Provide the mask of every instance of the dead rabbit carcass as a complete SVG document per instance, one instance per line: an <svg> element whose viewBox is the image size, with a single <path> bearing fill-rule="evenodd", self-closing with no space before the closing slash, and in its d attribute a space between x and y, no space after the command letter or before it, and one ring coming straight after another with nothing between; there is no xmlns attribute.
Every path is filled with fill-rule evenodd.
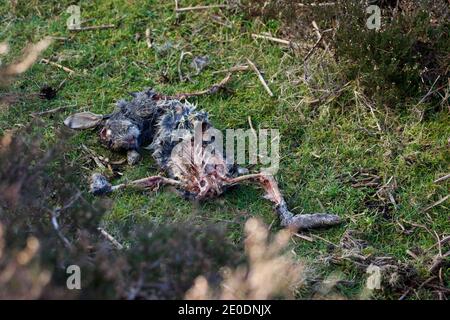
<svg viewBox="0 0 450 320"><path fill-rule="evenodd" d="M256 183L266 191L265 197L273 203L283 226L298 230L332 226L341 222L338 216L324 213L295 215L290 212L273 176L267 173L244 174L245 170L227 162L220 152L206 152L211 142L196 143L194 137L198 130L202 134L212 128L207 112L199 111L185 99L200 94L213 93L223 86L229 78L201 93L170 97L161 95L150 89L142 92L133 93L131 101L122 100L117 103L118 109L110 115L98 115L88 112L77 113L68 117L64 122L69 128L82 129L100 127L100 140L108 148L115 150L127 150L129 163L135 163L141 148L147 146L153 153L153 157L162 170L167 173L167 177L153 176L122 184L112 186L104 176L97 173L92 176L91 192L97 195L108 193L127 187L134 187L152 189L162 185L172 185L188 199L203 200L219 196L229 187L245 182Z"/></svg>

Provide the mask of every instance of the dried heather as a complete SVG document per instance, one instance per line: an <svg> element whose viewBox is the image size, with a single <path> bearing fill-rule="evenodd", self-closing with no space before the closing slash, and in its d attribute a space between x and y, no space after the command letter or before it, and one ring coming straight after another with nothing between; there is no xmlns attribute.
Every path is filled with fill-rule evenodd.
<svg viewBox="0 0 450 320"><path fill-rule="evenodd" d="M254 218L248 220L245 226L246 237L245 244L245 250L248 261L247 265L240 266L234 270L227 268L222 272L224 279L221 284L219 289L210 285L204 276L198 277L193 286L186 294L186 298L194 300L209 299L220 299L224 300L233 299L268 299L279 297L292 298L296 289L302 286L306 278L306 269L304 264L294 258L291 254L286 252L291 233L286 230L281 231L275 235L273 241L269 242L269 230L258 220Z"/></svg>

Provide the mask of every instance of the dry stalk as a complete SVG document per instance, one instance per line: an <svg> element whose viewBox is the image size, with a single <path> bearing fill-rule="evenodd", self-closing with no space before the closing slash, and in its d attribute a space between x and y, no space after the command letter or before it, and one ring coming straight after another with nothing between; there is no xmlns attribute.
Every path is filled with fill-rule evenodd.
<svg viewBox="0 0 450 320"><path fill-rule="evenodd" d="M266 90L270 97L273 97L274 95L264 78L259 70L253 62L247 58L247 62L257 75L259 80L263 86L265 90Z"/></svg>
<svg viewBox="0 0 450 320"><path fill-rule="evenodd" d="M273 242L268 243L268 229L258 220L253 218L248 220L245 226L246 237L245 244L245 249L248 260L248 266L240 266L234 270L226 269L223 274L224 279L218 292L212 289L205 277L201 276L197 278L193 286L186 294L186 299L196 300L218 298L222 300L235 299L269 299L281 294L286 297L291 297L294 290L304 283L305 277L305 268L303 264L295 260L291 254L284 253L292 234L286 230L281 231L275 235Z"/></svg>

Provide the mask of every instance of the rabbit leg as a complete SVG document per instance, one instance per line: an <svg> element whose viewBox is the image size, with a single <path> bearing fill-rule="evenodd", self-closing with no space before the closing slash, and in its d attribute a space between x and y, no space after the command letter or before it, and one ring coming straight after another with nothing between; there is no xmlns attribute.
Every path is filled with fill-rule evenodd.
<svg viewBox="0 0 450 320"><path fill-rule="evenodd" d="M306 214L295 215L290 212L284 199L279 189L276 181L272 175L261 173L257 174L251 174L237 177L229 180L228 183L232 184L238 184L244 182L250 181L258 184L266 191L265 198L271 201L275 205L275 209L280 218L282 226L298 230L310 229L333 226L341 223L340 217L336 215L324 213Z"/></svg>
<svg viewBox="0 0 450 320"><path fill-rule="evenodd" d="M179 186L180 182L176 180L171 179L160 176L152 176L145 178L113 186L108 181L105 176L97 173L91 177L90 192L95 195L101 195L105 194L110 193L117 190L122 189L129 187L132 187L144 189L152 189L159 186L163 184L170 185Z"/></svg>

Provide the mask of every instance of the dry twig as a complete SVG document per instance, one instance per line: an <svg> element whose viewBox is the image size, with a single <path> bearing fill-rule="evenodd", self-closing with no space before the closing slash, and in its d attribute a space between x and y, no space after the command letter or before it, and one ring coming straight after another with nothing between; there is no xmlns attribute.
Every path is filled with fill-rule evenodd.
<svg viewBox="0 0 450 320"><path fill-rule="evenodd" d="M315 31L318 39L321 39L323 37L317 24L316 21L312 21L312 24ZM329 48L328 42L327 44L324 39L323 41L325 48L325 50L328 50Z"/></svg>
<svg viewBox="0 0 450 320"><path fill-rule="evenodd" d="M220 5L222 4L214 5L203 5L195 6L180 8L178 6L177 1L174 3L176 3L175 12L178 13L189 11L204 10L219 8L227 8L227 5Z"/></svg>
<svg viewBox="0 0 450 320"><path fill-rule="evenodd" d="M196 92L188 93L181 93L174 96L170 96L160 95L159 98L161 99L165 99L184 100L192 97L196 97L198 96L215 94L217 92L221 89L225 88L226 85L231 79L232 74L228 72L227 76L218 83L213 85L213 86L208 89Z"/></svg>
<svg viewBox="0 0 450 320"><path fill-rule="evenodd" d="M102 235L114 245L117 249L121 250L123 249L123 245L121 244L111 235L104 229L100 227L96 228L99 230Z"/></svg>
<svg viewBox="0 0 450 320"><path fill-rule="evenodd" d="M147 46L148 48L152 48L152 43L150 30L148 27L145 31L145 35Z"/></svg>
<svg viewBox="0 0 450 320"><path fill-rule="evenodd" d="M448 180L450 178L450 174L448 174L446 175L441 177L435 180L434 183L438 183Z"/></svg>
<svg viewBox="0 0 450 320"><path fill-rule="evenodd" d="M302 7L321 7L332 6L336 5L336 2L327 2L325 3L316 3L304 4L300 3L296 4L297 6Z"/></svg>
<svg viewBox="0 0 450 320"><path fill-rule="evenodd" d="M264 78L259 70L253 62L247 58L247 61L250 66L255 72L257 74L258 78L265 89L269 95L269 96L273 97L274 95Z"/></svg>
<svg viewBox="0 0 450 320"><path fill-rule="evenodd" d="M241 66L236 66L228 69L220 70L212 72L212 74L225 73L230 73L234 72L247 71L250 67L247 65L239 65Z"/></svg>
<svg viewBox="0 0 450 320"><path fill-rule="evenodd" d="M67 108L69 106L62 106L48 110L40 112L34 112L30 115L34 117L36 116L40 116L54 113L58 112Z"/></svg>
<svg viewBox="0 0 450 320"><path fill-rule="evenodd" d="M84 27L74 28L69 29L69 30L74 32L85 31L98 30L102 29L106 29L115 28L115 25L113 24L109 24L107 25L89 26Z"/></svg>
<svg viewBox="0 0 450 320"><path fill-rule="evenodd" d="M192 56L192 53L190 52L185 52L183 51L180 56L180 58L178 64L178 72L180 81L182 82L189 78L188 76L186 77L183 75L182 70L182 63L184 59L184 57L188 55L191 56Z"/></svg>
<svg viewBox="0 0 450 320"><path fill-rule="evenodd" d="M41 59L41 62L47 64L54 66L61 69L70 74L76 73L75 72L75 71L71 69L54 62L51 61L47 59Z"/></svg>
<svg viewBox="0 0 450 320"><path fill-rule="evenodd" d="M439 200L431 205L427 207L423 210L424 212L428 211L433 208L443 203L448 199L450 198L450 195L448 195L443 198Z"/></svg>
<svg viewBox="0 0 450 320"><path fill-rule="evenodd" d="M323 36L321 35L314 45L307 54L304 58L304 62L306 62L318 46L322 40L323 38Z"/></svg>
<svg viewBox="0 0 450 320"><path fill-rule="evenodd" d="M266 35L256 34L252 34L252 37L255 39L262 39L267 40L281 44L288 46L291 46L292 42L291 41L278 38Z"/></svg>

